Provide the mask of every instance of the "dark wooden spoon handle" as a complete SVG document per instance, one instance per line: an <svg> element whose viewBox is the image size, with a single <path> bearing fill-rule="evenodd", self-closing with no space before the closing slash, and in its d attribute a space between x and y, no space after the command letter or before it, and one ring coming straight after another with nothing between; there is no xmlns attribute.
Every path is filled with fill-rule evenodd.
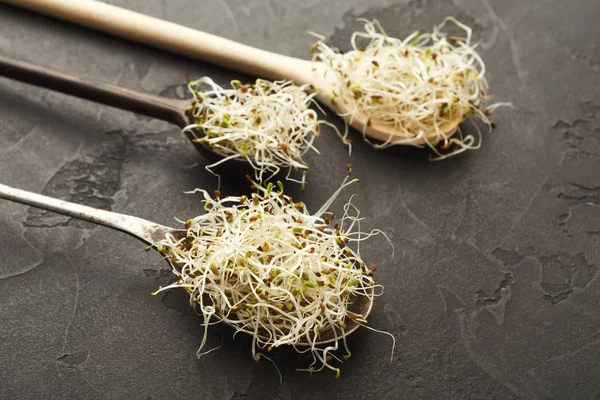
<svg viewBox="0 0 600 400"><path fill-rule="evenodd" d="M146 94L116 86L84 79L24 62L9 59L0 55L0 75L12 79L95 102L170 122L182 128L188 124L188 120L185 114L185 101Z"/></svg>

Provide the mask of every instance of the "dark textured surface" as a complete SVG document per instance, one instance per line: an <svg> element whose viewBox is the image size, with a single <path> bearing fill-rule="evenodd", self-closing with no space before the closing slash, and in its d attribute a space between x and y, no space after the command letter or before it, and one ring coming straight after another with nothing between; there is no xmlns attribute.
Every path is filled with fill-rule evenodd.
<svg viewBox="0 0 600 400"><path fill-rule="evenodd" d="M502 109L495 116L499 127L485 138L482 149L441 163L428 163L424 153L399 149L376 152L357 139L351 161L362 182L342 195L343 200L356 191L355 204L363 211L365 229L380 228L388 233L397 251L393 260L386 242L374 240L362 249L365 259L378 264L377 277L387 288L377 301L369 324L395 334L397 345L392 363L387 337L362 329L349 340L354 356L344 365L338 382L329 371L311 376L293 370L305 361L285 350L272 354L284 377L281 385L271 363L251 360L249 339L215 328L210 331L208 346L224 346L199 361L194 356L201 337L200 320L189 308L184 293L172 292L158 298L147 295L171 277L156 253L144 253L142 244L122 234L4 201L0 203L0 398L138 399L187 398L226 399L398 398L475 399L600 399L600 90L600 7L597 0L495 1L370 1L368 7L361 1L312 0L299 2L277 1L112 0L119 5L292 56L307 57L312 39L304 33L309 29L327 35L333 45L346 46L357 17L379 18L392 36L403 36L416 29L426 30L449 14L474 27L488 71L491 90L497 100L513 100L516 110ZM197 197L181 193L196 187L215 188L216 182L177 129L166 124L0 79L0 181L9 185L172 225L202 211ZM152 93L182 96L185 78L209 74L222 84L240 75L4 6L0 6L0 52L6 55ZM317 142L324 155L310 155L309 186L304 194L296 193L315 211L341 181L348 158L346 150L329 130ZM224 179L224 193L248 191L241 179Z"/></svg>

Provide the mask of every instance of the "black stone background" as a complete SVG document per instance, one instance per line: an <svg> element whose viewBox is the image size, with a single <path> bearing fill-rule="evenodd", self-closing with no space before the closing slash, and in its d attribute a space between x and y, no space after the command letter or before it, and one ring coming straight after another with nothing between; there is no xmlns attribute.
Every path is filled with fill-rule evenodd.
<svg viewBox="0 0 600 400"><path fill-rule="evenodd" d="M343 192L335 210L353 193L365 219L363 229L383 228L395 246L395 259L384 240L374 240L363 247L363 258L379 265L376 277L387 289L376 302L369 324L390 332L398 339L392 363L389 337L362 329L348 340L353 353L337 382L330 371L311 375L294 371L306 361L285 349L272 354L284 377L281 385L271 363L251 360L249 337L232 337L229 328L210 329L208 347L224 344L221 349L198 361L194 355L201 338L200 320L189 307L186 294L177 291L153 298L148 294L171 279L165 262L134 239L117 232L1 200L0 205L0 399L142 399L193 398L218 399L423 399L600 399L600 65L600 6L597 0L369 1L308 0L303 2L222 0L111 0L112 3L280 53L305 58L313 40L305 31L324 33L331 44L347 48L351 32L360 27L356 17L379 18L390 35L402 37L417 29L428 30L449 14L472 26L488 71L491 93L499 101L513 101L516 109L500 109L494 116L498 127L484 138L482 149L439 163L427 163L425 152L398 148L375 152L355 132L352 158L331 130L325 130L317 143L323 154L309 154L309 185L304 193L288 184L292 193L315 211L341 182L349 161L361 183ZM174 126L0 78L0 182L9 185L84 204L130 214L171 225L202 212L199 197L182 193L197 187L215 189L216 179L203 169L205 162ZM242 75L2 5L0 9L0 54L154 94L183 97L186 78L208 75L223 84ZM243 179L227 177L222 184L224 194L249 192ZM327 120L342 126L334 115Z"/></svg>

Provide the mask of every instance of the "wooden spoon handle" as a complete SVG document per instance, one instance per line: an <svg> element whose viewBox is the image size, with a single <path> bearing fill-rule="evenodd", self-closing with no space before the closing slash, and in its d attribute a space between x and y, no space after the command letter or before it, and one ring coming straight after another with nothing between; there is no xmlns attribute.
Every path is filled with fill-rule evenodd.
<svg viewBox="0 0 600 400"><path fill-rule="evenodd" d="M0 0L2 2L29 9L77 24L176 53L205 61L267 79L290 79L301 85L305 73L306 61L284 56L258 49L207 33L94 0Z"/></svg>
<svg viewBox="0 0 600 400"><path fill-rule="evenodd" d="M9 78L88 100L152 117L176 124L181 127L185 127L188 123L184 109L187 102L155 96L103 83L85 80L81 78L20 61L13 60L0 55L0 75Z"/></svg>

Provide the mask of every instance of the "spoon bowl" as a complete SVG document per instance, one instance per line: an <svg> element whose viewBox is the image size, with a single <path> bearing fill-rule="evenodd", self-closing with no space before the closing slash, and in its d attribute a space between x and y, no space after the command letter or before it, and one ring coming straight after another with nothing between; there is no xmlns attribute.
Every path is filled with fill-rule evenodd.
<svg viewBox="0 0 600 400"><path fill-rule="evenodd" d="M180 239L186 236L187 231L168 227L146 220L132 216L89 207L14 188L0 184L0 198L72 217L127 233L153 247L168 235L172 235L176 239ZM356 296L350 299L350 305L348 310L354 314L361 315L367 318L370 313L373 304L374 292L372 288L368 296ZM324 329L319 334L315 344L326 344L340 338L332 328ZM342 336L346 336L355 331L360 325L352 320L348 320ZM235 329L254 336L254 332L248 331L233 323L225 322ZM164 257L174 272L180 269L170 258ZM304 337L302 342L295 344L299 346L308 346L313 345ZM258 333L258 338L264 342L268 342L269 337Z"/></svg>
<svg viewBox="0 0 600 400"><path fill-rule="evenodd" d="M427 142L437 142L440 138L435 131L427 132L422 136L417 138L410 136L396 129L394 125L380 120L373 119L369 120L368 116L363 113L355 113L350 104L339 100L335 102L333 94L334 88L337 83L335 74L322 62L312 62L304 61L299 63L295 71L299 76L306 75L304 81L310 81L317 91L316 99L321 103L329 108L360 132L365 132L365 134L371 138L384 142L388 141L392 144L400 144L421 145ZM439 126L440 131L449 137L457 131L459 125L464 119L464 115L458 115L456 118Z"/></svg>

